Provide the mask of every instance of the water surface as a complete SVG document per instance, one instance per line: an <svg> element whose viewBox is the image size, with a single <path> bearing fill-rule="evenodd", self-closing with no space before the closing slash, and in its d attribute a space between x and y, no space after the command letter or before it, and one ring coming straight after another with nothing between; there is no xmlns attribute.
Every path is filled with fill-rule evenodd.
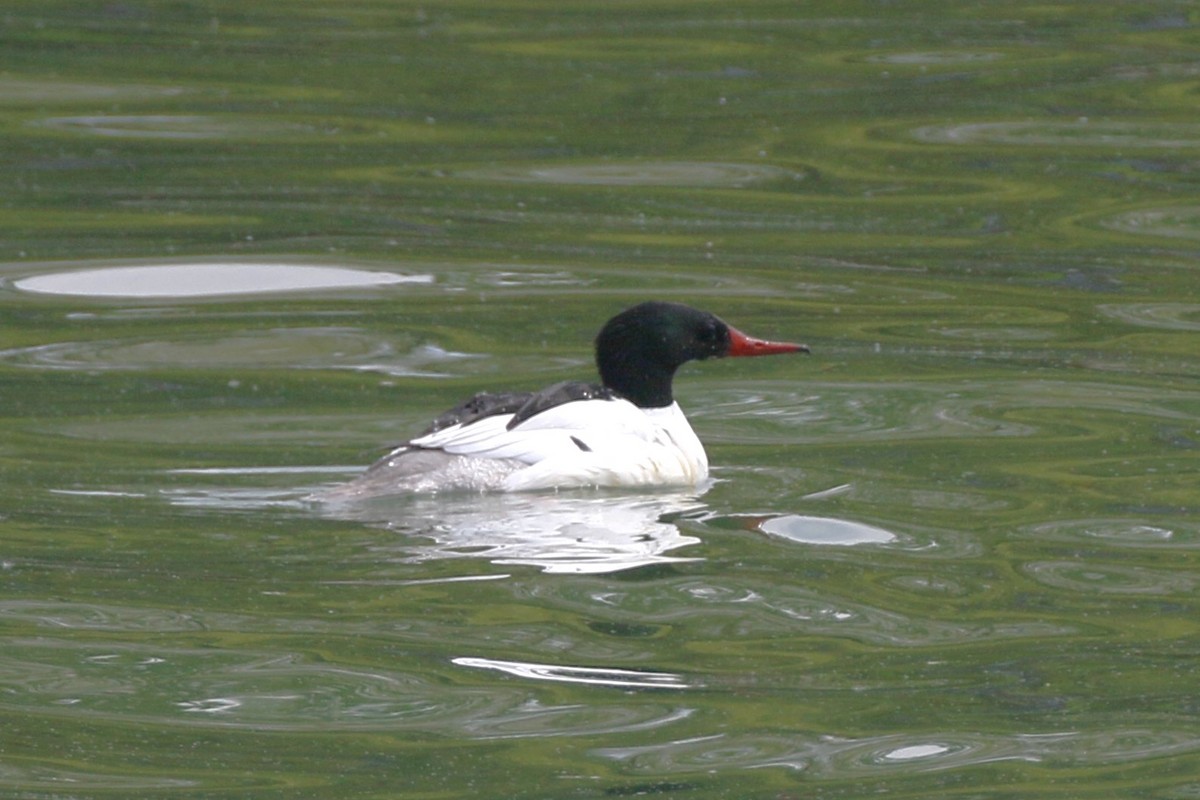
<svg viewBox="0 0 1200 800"><path fill-rule="evenodd" d="M264 8L15 2L0 26L7 70L0 77L8 187L0 217L0 796L48 798L555 797L1193 797L1200 793L1200 709L1197 704L1200 404L1196 227L1195 21L1175 4L1018 6L688 5L588 6L277 4ZM607 316L648 296L691 302L761 337L808 341L812 358L693 363L680 372L676 393L708 448L714 481L693 490L394 497L347 508L313 503L311 494L343 481L472 392L591 378L590 340Z"/></svg>

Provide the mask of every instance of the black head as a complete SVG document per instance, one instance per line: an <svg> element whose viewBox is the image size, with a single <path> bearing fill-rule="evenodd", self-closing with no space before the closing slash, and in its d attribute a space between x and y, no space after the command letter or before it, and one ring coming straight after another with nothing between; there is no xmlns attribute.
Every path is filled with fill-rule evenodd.
<svg viewBox="0 0 1200 800"><path fill-rule="evenodd" d="M678 303L649 301L625 310L607 322L596 338L596 361L603 383L642 408L668 406L673 402L672 381L675 371L685 362L715 357L761 355L808 350L804 346L767 342L746 336L713 315Z"/></svg>

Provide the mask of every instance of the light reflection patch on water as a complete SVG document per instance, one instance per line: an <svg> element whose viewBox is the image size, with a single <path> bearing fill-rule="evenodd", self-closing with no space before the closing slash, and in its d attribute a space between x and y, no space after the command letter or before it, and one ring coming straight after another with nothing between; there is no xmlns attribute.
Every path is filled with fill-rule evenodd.
<svg viewBox="0 0 1200 800"><path fill-rule="evenodd" d="M242 706L242 701L234 698L217 697L197 700L180 701L175 704L185 713L192 712L211 714L219 714L236 710Z"/></svg>
<svg viewBox="0 0 1200 800"><path fill-rule="evenodd" d="M455 173L456 177L511 182L580 185L692 187L740 187L771 180L788 179L801 180L804 174L769 165L713 162L656 161L630 161L617 163L540 165L524 167L508 166L463 170Z"/></svg>
<svg viewBox="0 0 1200 800"><path fill-rule="evenodd" d="M107 298L186 298L377 287L401 284L430 284L435 279L429 274L410 275L355 268L288 263L224 262L201 262L127 266L112 266L55 272L18 279L12 284L20 290L32 293Z"/></svg>
<svg viewBox="0 0 1200 800"><path fill-rule="evenodd" d="M916 745L907 745L882 753L882 759L890 761L910 761L920 759L926 759L945 755L951 752L953 748L940 744L920 744Z"/></svg>
<svg viewBox="0 0 1200 800"><path fill-rule="evenodd" d="M479 281L484 284L500 288L551 287L560 288L569 287L580 288L595 284L595 278L587 278L565 270L546 271L504 269L480 274Z"/></svg>
<svg viewBox="0 0 1200 800"><path fill-rule="evenodd" d="M110 497L131 498L135 499L149 497L145 493L109 490L79 490L57 489L48 489L50 493L70 496L91 497Z"/></svg>
<svg viewBox="0 0 1200 800"><path fill-rule="evenodd" d="M606 686L626 689L631 688L682 689L692 688L678 674L597 667L566 666L470 657L457 657L450 660L456 665L474 668L497 670L517 677L556 682Z"/></svg>
<svg viewBox="0 0 1200 800"><path fill-rule="evenodd" d="M892 532L873 526L849 520L793 514L789 514L765 519L757 526L762 532L799 543L821 545L848 546L868 544L883 544L895 542L898 537Z"/></svg>
<svg viewBox="0 0 1200 800"><path fill-rule="evenodd" d="M698 518L701 522L723 528L735 528L758 531L779 538L802 544L838 546L850 546L870 544L890 544L898 541L898 535L881 528L849 520L797 514L736 514L732 515L709 515Z"/></svg>

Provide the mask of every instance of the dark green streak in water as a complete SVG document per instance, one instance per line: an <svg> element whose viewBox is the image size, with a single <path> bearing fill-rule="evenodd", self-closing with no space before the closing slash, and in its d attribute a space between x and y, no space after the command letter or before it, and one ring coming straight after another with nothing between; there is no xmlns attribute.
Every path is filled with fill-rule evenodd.
<svg viewBox="0 0 1200 800"><path fill-rule="evenodd" d="M1200 554L1200 319L1196 12L1186 4L487 2L78 3L12 0L0 22L0 796L48 798L555 797L1193 797L1200 793L1198 670ZM366 521L320 515L302 496L341 479L473 392L591 377L589 341L608 315L649 295L705 306L751 334L808 341L813 357L689 365L676 384L720 479L703 497L611 494L395 501ZM13 286L22 277L100 266L103 259L169 264L211 260L351 266L432 277L433 283L293 294L135 300L33 295ZM693 538L668 555L696 559L593 574L564 574L519 536L565 509L593 514L585 543L606 526ZM668 688L570 683L558 667L628 670ZM844 547L810 541L829 520L893 539Z"/></svg>

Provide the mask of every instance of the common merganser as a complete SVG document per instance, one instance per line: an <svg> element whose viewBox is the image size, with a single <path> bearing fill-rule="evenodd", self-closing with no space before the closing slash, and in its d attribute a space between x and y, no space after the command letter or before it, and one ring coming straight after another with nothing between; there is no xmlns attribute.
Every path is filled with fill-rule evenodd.
<svg viewBox="0 0 1200 800"><path fill-rule="evenodd" d="M595 358L602 383L562 382L535 393L481 393L438 417L424 433L390 451L360 477L332 493L340 497L449 490L510 491L592 486L696 485L708 478L708 460L702 445L674 398L671 384L677 368L690 360L809 352L806 345L766 341L747 336L711 314L677 303L650 301L631 307L606 322L595 341Z"/></svg>

